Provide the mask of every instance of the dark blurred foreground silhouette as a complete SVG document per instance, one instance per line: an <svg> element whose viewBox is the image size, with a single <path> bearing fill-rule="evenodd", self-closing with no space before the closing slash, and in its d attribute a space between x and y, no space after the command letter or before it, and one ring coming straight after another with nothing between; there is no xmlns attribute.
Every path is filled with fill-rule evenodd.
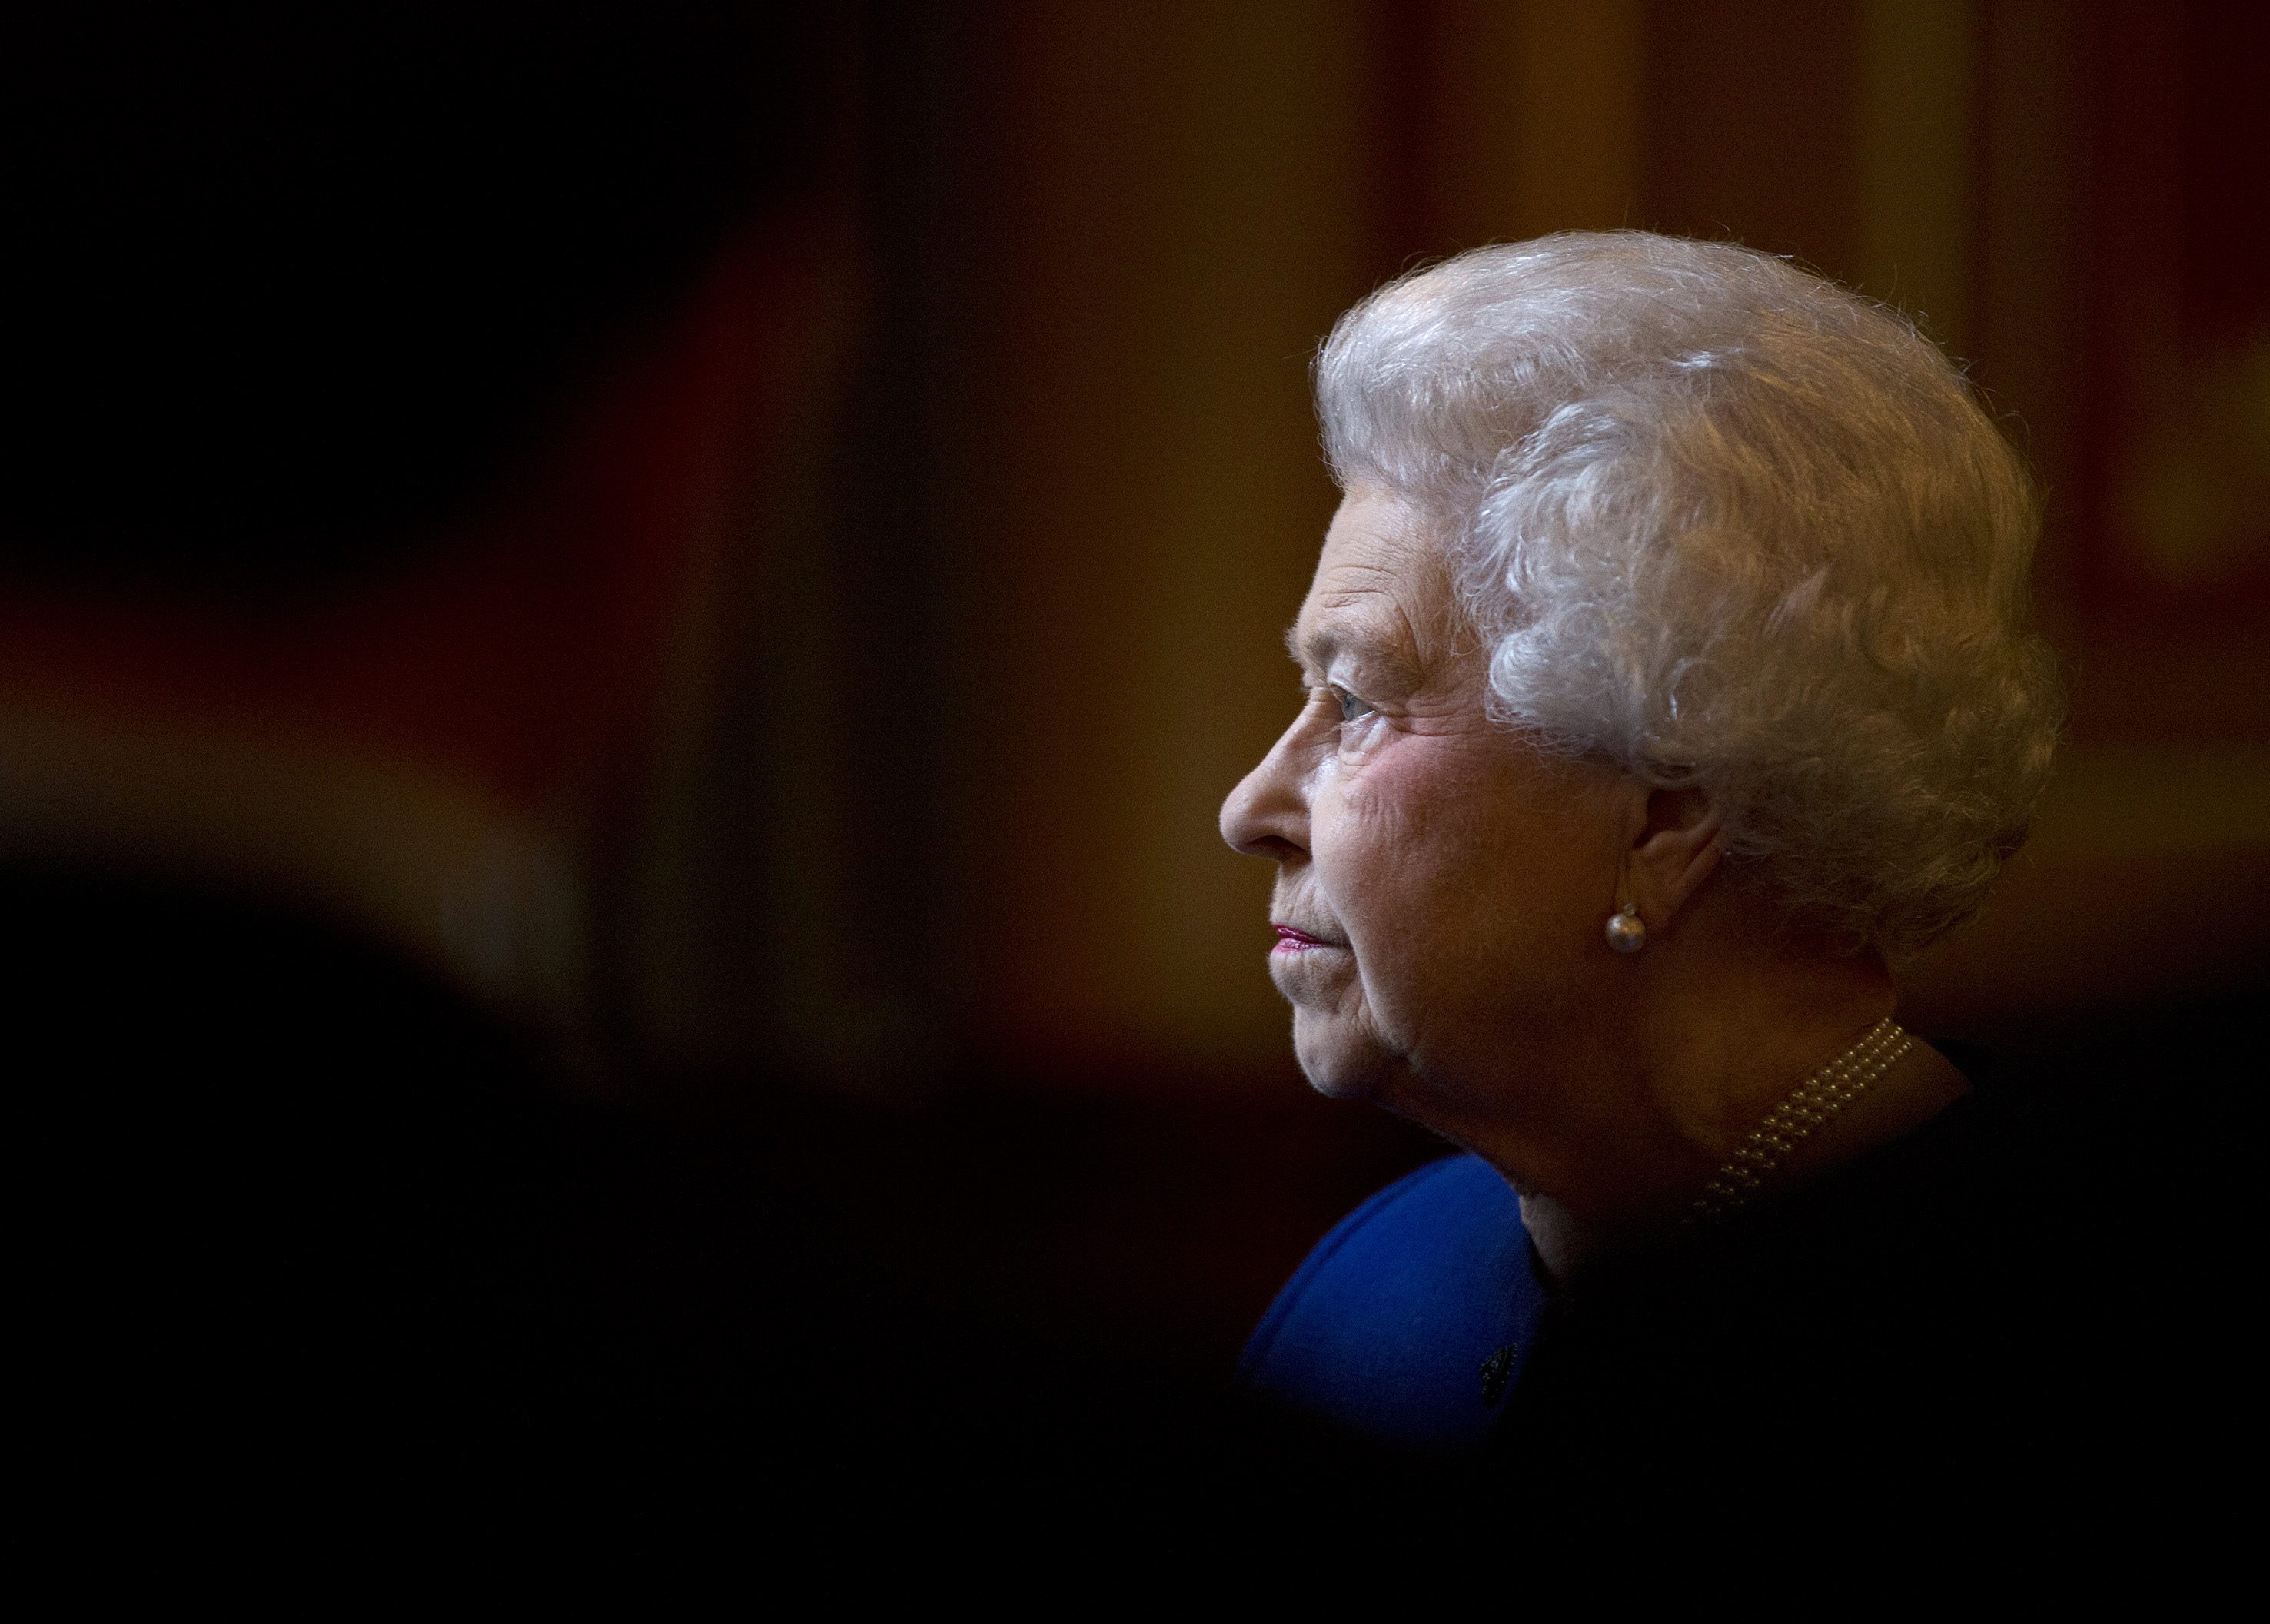
<svg viewBox="0 0 2270 1624"><path fill-rule="evenodd" d="M1399 1463L1241 1407L1168 1330L1194 1294L1243 1306L1254 1282L1207 1277L1216 1255L1288 1257L1372 1187L1442 1148L1420 1133L1318 1125L1296 1146L1280 1113L1074 1103L917 1051L914 1108L843 1098L788 1062L709 1088L631 1064L608 1015L571 990L606 979L623 921L579 915L560 852L593 853L619 891L643 857L633 817L673 676L725 545L768 500L804 419L827 408L846 256L833 197L843 41L770 7L388 7L325 14L87 8L19 26L7 115L26 146L19 412L0 556L8 939L29 1459L68 1516L186 1524L247 1506L322 1524L364 1506L483 1520L526 1505L761 1504L781 1528L1199 1527L1262 1550L1286 1531L1465 1529L1494 1540L1549 1502L1554 1485ZM2244 1266L2254 1008L2229 998L2112 1036L2044 1036L2038 1069L2066 1093L2036 1173L2014 1182L2098 1243L2103 1315L2044 1390L2066 1405L2096 1382L2159 1406L2150 1427L2075 1425L2014 1482L2070 1467L2096 1516L2118 1515L2131 1471L2190 1472L2207 1411L2237 1389L2219 1305ZM1329 1172L1267 1204L1216 1198L1281 1167ZM1588 1507L1648 1441L1609 1434ZM1689 1503L1688 1484L1632 1485L1650 1515ZM1235 1234L1258 1211L1290 1234Z"/></svg>

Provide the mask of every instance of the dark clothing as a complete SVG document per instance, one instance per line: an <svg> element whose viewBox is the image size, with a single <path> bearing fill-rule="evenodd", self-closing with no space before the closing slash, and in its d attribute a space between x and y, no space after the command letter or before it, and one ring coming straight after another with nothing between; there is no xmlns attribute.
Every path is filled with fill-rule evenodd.
<svg viewBox="0 0 2270 1624"><path fill-rule="evenodd" d="M1321 1244L1265 1318L1246 1355L1250 1386L1357 1431L1424 1448L1465 1450L1475 1494L1501 1498L1545 1526L1613 1508L1619 1520L1795 1512L1857 1516L1881 1504L1970 1502L2104 1524L2129 1516L2137 1490L2236 1443L2245 1421L2215 1304L2229 1299L2236 1245L2196 1228L2201 1205L2178 1203L2169 1160L2147 1132L2112 1140L2078 1107L1970 1062L1981 1086L1917 1131L1829 1175L1640 1254L1600 1261L1565 1287L1548 1281L1527 1242L1512 1193L1476 1158L1457 1157L1422 1169L1368 1204Z"/></svg>
<svg viewBox="0 0 2270 1624"><path fill-rule="evenodd" d="M1649 1256L1606 1262L1548 1299L1533 1358L1493 1442L1510 1462L1547 1457L1606 1490L1637 1461L1685 1482L1803 1485L1806 1492L1882 1492L1895 1483L1929 1484L1955 1468L1971 1479L2051 1472L2103 1379L2105 1352L2125 1331L2087 1289L2107 1263L2086 1241L2107 1229L2084 1203L2103 1199L2103 1187L2066 1190L2018 1174L2032 1148L1992 1101L1972 1095L1899 1142L1810 1187L1733 1216ZM2087 1430L2103 1444L2129 1420L2098 1411Z"/></svg>

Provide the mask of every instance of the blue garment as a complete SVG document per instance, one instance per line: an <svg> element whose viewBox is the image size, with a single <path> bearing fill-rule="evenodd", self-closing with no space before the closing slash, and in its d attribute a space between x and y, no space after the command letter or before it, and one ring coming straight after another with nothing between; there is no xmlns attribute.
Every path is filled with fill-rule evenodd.
<svg viewBox="0 0 2270 1624"><path fill-rule="evenodd" d="M1474 1155L1459 1155L1429 1164L1377 1194L1342 1222L1315 1249L1279 1295L1245 1348L1239 1378L1250 1390L1374 1439L1436 1451L1472 1447L1486 1438L1524 1364L1545 1303L1515 1193L1495 1169Z"/></svg>

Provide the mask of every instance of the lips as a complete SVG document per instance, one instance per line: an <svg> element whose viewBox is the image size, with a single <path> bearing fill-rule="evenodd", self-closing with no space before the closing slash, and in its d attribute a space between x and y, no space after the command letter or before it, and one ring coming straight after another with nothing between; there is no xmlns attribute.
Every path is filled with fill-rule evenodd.
<svg viewBox="0 0 2270 1624"><path fill-rule="evenodd" d="M1279 953L1300 953L1320 949L1343 947L1344 944L1320 938L1288 925L1278 924L1272 926L1280 938L1273 951Z"/></svg>

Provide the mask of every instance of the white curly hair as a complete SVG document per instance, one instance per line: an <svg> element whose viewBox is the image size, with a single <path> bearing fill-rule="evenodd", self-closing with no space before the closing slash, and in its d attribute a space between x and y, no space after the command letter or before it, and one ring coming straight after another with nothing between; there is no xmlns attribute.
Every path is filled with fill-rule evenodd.
<svg viewBox="0 0 2270 1624"><path fill-rule="evenodd" d="M1741 246L1621 233L1563 234L1470 252L1385 285L1341 317L1314 365L1326 455L1342 489L1379 489L1409 502L1440 530L1474 629L1489 648L1488 703L1498 720L1665 787L1699 787L1723 812L1731 871L1851 948L1907 956L1975 915L2024 832L2055 750L2060 710L2052 658L2026 622L2039 506L2031 478L1953 365L1899 313Z"/></svg>

